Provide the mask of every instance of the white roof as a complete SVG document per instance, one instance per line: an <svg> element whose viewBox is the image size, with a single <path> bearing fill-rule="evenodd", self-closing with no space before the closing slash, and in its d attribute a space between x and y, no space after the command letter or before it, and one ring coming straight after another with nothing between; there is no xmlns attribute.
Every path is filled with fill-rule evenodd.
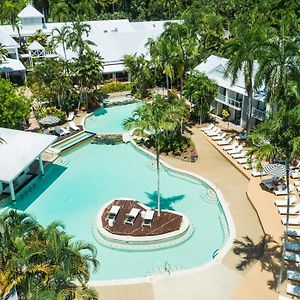
<svg viewBox="0 0 300 300"><path fill-rule="evenodd" d="M125 70L125 66L124 63L119 62L115 64L108 64L103 66L103 71L104 73L108 73L123 72Z"/></svg>
<svg viewBox="0 0 300 300"><path fill-rule="evenodd" d="M7 59L1 63L0 66L0 72L5 72L7 73L17 71L25 71L26 69L25 67L20 60L16 59L5 58Z"/></svg>
<svg viewBox="0 0 300 300"><path fill-rule="evenodd" d="M56 136L36 133L27 132L18 130L9 129L0 127L0 137L6 142L0 145L0 181L9 182L15 178L27 167L47 148L58 138Z"/></svg>
<svg viewBox="0 0 300 300"><path fill-rule="evenodd" d="M1 30L0 31L0 44L1 44L6 48L10 48L14 47L15 48L19 48L19 44L9 35L5 32Z"/></svg>
<svg viewBox="0 0 300 300"><path fill-rule="evenodd" d="M41 13L35 8L30 4L27 4L27 5L18 15L19 18L38 18L36 17L42 18L45 16Z"/></svg>
<svg viewBox="0 0 300 300"><path fill-rule="evenodd" d="M207 60L203 62L194 69L205 74L212 80L216 81L218 85L236 92L245 95L247 95L245 87L243 72L239 72L237 79L234 85L232 85L232 80L229 75L226 79L225 75L225 71L227 67L229 60L225 58L213 55L212 55L207 58Z"/></svg>
<svg viewBox="0 0 300 300"><path fill-rule="evenodd" d="M44 48L39 42L35 41L33 41L28 47L29 50L43 50Z"/></svg>

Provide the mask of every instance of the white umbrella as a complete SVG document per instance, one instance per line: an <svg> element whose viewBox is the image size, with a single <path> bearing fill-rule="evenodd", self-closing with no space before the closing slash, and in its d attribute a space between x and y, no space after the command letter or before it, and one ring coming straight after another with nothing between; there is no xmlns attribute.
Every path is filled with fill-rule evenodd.
<svg viewBox="0 0 300 300"><path fill-rule="evenodd" d="M43 118L39 121L41 123L39 124L46 125L50 126L56 124L60 122L60 118L59 118L55 116L47 115L49 116L47 116Z"/></svg>
<svg viewBox="0 0 300 300"><path fill-rule="evenodd" d="M284 165L280 164L269 164L263 168L264 173L266 173L273 176L281 177L286 176L286 169Z"/></svg>

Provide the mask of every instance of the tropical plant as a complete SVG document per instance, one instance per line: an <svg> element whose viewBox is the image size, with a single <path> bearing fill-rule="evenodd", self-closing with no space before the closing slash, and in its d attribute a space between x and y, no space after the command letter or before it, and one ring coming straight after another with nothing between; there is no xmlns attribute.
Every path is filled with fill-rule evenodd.
<svg viewBox="0 0 300 300"><path fill-rule="evenodd" d="M71 237L66 234L62 225L57 222L52 223L46 227L42 226L28 214L24 213L19 213L14 210L5 210L0 215L0 296L2 297L8 293L15 287L17 291L19 299L23 300L46 299L65 299L75 294L81 295L81 299L92 299L90 291L86 285L90 274L89 267L97 268L99 263L96 259L96 250L92 245L79 241L74 243Z"/></svg>
<svg viewBox="0 0 300 300"><path fill-rule="evenodd" d="M46 34L40 29L39 29L32 35L27 37L27 42L30 44L35 41L36 41L42 45L44 47L46 47L48 43L48 38Z"/></svg>
<svg viewBox="0 0 300 300"><path fill-rule="evenodd" d="M205 75L203 73L195 72L188 77L187 77L184 84L183 93L190 101L192 104L192 109L193 113L197 116L200 124L204 121L207 117L209 113L210 105L215 98L218 92L218 88L216 84L212 81Z"/></svg>
<svg viewBox="0 0 300 300"><path fill-rule="evenodd" d="M65 60L67 60L66 49L66 44L67 44L70 32L70 27L66 25L61 28L55 28L52 32L52 42L56 47L60 45L61 44L63 49L64 57Z"/></svg>
<svg viewBox="0 0 300 300"><path fill-rule="evenodd" d="M7 58L8 52L0 42L0 64Z"/></svg>
<svg viewBox="0 0 300 300"><path fill-rule="evenodd" d="M12 84L9 80L0 79L0 127L13 128L22 128L24 122L28 119L30 111L30 101L18 90L16 86Z"/></svg>
<svg viewBox="0 0 300 300"><path fill-rule="evenodd" d="M285 105L281 105L278 112L271 114L267 120L257 126L249 136L248 143L250 145L249 154L251 155L255 155L255 159L260 165L263 160L273 161L277 158L285 158L287 196L287 210L286 227L284 235L284 241L282 245L282 251L281 266L276 289L278 291L281 283L284 264L284 258L286 249L285 245L288 240L288 236L287 236L289 220L290 198L290 188L289 184L290 170L290 164L291 160L299 157L300 153L300 99L299 88L289 86L289 91L285 100L286 101Z"/></svg>
<svg viewBox="0 0 300 300"><path fill-rule="evenodd" d="M18 35L18 39L20 44L20 48L21 46L22 48L23 40L21 36L20 29L21 31L21 22L19 18L17 17L15 18L11 21L11 23L12 29L17 31Z"/></svg>

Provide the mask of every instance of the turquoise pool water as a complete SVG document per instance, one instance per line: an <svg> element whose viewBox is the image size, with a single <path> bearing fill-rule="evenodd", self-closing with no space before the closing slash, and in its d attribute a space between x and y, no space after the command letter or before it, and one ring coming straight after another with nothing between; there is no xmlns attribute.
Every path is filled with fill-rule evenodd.
<svg viewBox="0 0 300 300"><path fill-rule="evenodd" d="M127 131L123 127L122 123L126 119L130 117L133 111L138 105L136 102L131 104L115 106L104 108L99 109L91 114L85 121L85 126L86 130L97 133L124 133Z"/></svg>
<svg viewBox="0 0 300 300"><path fill-rule="evenodd" d="M106 280L141 277L157 273L167 264L173 269L182 269L195 267L211 260L215 250L221 248L224 242L224 234L220 219L224 218L223 211L212 190L203 182L162 169L161 181L162 208L179 211L187 215L194 227L194 234L185 242L172 248L144 252L134 251L117 250L105 247L98 243L94 237L92 228L98 211L105 203L116 197L129 197L134 198L152 207L156 206L155 196L156 192L156 173L153 160L134 148L131 144L107 145L86 144L66 154L57 162L47 168L44 176L35 178L31 183L18 193L15 208L33 214L41 224L46 225L55 220L62 220L66 226L66 230L77 239L88 241L97 246L99 259L101 266L98 272L92 275L92 280Z"/></svg>

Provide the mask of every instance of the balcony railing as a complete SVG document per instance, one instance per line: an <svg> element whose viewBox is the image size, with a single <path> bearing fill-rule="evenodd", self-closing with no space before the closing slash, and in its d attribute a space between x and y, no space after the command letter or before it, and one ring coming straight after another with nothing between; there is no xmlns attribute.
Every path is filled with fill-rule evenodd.
<svg viewBox="0 0 300 300"><path fill-rule="evenodd" d="M252 107L252 115L251 113L252 117L253 117L261 121L263 121L265 118L265 111L260 110L254 107Z"/></svg>
<svg viewBox="0 0 300 300"><path fill-rule="evenodd" d="M239 101L230 97L227 97L219 93L218 92L216 99L217 101L230 106L236 109L240 110L242 106L242 101Z"/></svg>

